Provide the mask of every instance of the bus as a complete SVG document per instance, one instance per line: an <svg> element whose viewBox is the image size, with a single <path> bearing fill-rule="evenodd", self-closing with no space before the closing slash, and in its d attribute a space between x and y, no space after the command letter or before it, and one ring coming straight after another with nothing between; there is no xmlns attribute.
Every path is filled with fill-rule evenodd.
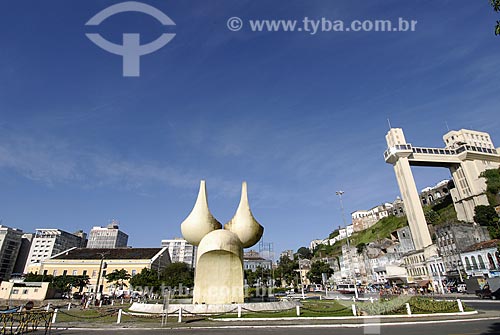
<svg viewBox="0 0 500 335"><path fill-rule="evenodd" d="M354 294L355 292L355 288L354 284L337 284L336 287L336 291L337 291L342 294Z"/></svg>

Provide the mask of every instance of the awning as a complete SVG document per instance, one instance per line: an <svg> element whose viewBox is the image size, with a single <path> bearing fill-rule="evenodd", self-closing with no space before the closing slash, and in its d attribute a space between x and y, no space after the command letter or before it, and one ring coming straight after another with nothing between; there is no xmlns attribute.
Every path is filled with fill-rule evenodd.
<svg viewBox="0 0 500 335"><path fill-rule="evenodd" d="M405 284L409 281L407 281L407 277L394 277L386 279L392 284L401 285L401 284Z"/></svg>
<svg viewBox="0 0 500 335"><path fill-rule="evenodd" d="M428 286L428 285L430 281L431 280L419 280L418 282L417 280L417 285L420 287L424 287Z"/></svg>

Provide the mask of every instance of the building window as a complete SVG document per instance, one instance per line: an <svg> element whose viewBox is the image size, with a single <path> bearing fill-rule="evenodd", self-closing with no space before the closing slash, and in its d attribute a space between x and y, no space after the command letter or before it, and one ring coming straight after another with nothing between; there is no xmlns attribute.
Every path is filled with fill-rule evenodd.
<svg viewBox="0 0 500 335"><path fill-rule="evenodd" d="M487 257L488 257L489 266L490 270L496 269L495 268L495 264L492 256L491 253L488 253Z"/></svg>
<svg viewBox="0 0 500 335"><path fill-rule="evenodd" d="M134 276L138 273L137 272L136 270L132 270L131 273L132 276Z"/></svg>
<svg viewBox="0 0 500 335"><path fill-rule="evenodd" d="M73 276L76 276L77 274L77 270L73 270L72 273Z"/></svg>
<svg viewBox="0 0 500 335"><path fill-rule="evenodd" d="M475 256L471 256L472 264L472 269L478 269L477 261L476 260Z"/></svg>
<svg viewBox="0 0 500 335"><path fill-rule="evenodd" d="M92 278L95 278L97 275L97 270L93 270L92 274Z"/></svg>
<svg viewBox="0 0 500 335"><path fill-rule="evenodd" d="M24 289L22 293L23 294L25 295L28 294L28 289Z"/></svg>
<svg viewBox="0 0 500 335"><path fill-rule="evenodd" d="M485 269L485 264L481 255L478 255L479 267L481 269Z"/></svg>
<svg viewBox="0 0 500 335"><path fill-rule="evenodd" d="M467 270L471 270L471 266L470 261L468 257L465 257L466 269Z"/></svg>
<svg viewBox="0 0 500 335"><path fill-rule="evenodd" d="M53 270L53 275L54 277L57 276L57 272L58 274L57 270Z"/></svg>

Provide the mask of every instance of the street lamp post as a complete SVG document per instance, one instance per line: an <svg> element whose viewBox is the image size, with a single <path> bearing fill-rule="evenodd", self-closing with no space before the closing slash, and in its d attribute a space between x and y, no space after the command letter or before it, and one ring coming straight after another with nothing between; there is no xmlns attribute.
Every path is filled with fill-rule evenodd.
<svg viewBox="0 0 500 335"><path fill-rule="evenodd" d="M350 280L353 276L354 278L354 286L355 298L357 299L359 298L358 293L356 280L352 273L351 268L351 266L353 266L351 255L351 251L350 246L348 229L346 224L345 217L344 208L342 199L342 195L346 192L340 190L336 192L336 195L340 197L339 198L343 223L346 230L346 236L348 252L348 257L350 266L349 267L349 274Z"/></svg>
<svg viewBox="0 0 500 335"><path fill-rule="evenodd" d="M300 254L296 254L298 255L299 263L299 274L301 285L301 287L302 299L305 300L304 285L302 276L301 261L300 263L301 257L300 259Z"/></svg>
<svg viewBox="0 0 500 335"><path fill-rule="evenodd" d="M102 270L105 256L109 253L107 252L99 253L99 254L101 257L101 258L98 275L96 286L96 298L100 300L102 292L100 283L101 275Z"/></svg>

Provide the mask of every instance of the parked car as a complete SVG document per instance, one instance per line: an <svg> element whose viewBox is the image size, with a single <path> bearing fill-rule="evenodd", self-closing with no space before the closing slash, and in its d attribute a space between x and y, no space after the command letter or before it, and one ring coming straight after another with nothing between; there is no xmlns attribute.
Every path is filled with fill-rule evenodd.
<svg viewBox="0 0 500 335"><path fill-rule="evenodd" d="M73 299L79 300L82 299L83 296L82 293L81 293L75 292L77 293L73 293Z"/></svg>

